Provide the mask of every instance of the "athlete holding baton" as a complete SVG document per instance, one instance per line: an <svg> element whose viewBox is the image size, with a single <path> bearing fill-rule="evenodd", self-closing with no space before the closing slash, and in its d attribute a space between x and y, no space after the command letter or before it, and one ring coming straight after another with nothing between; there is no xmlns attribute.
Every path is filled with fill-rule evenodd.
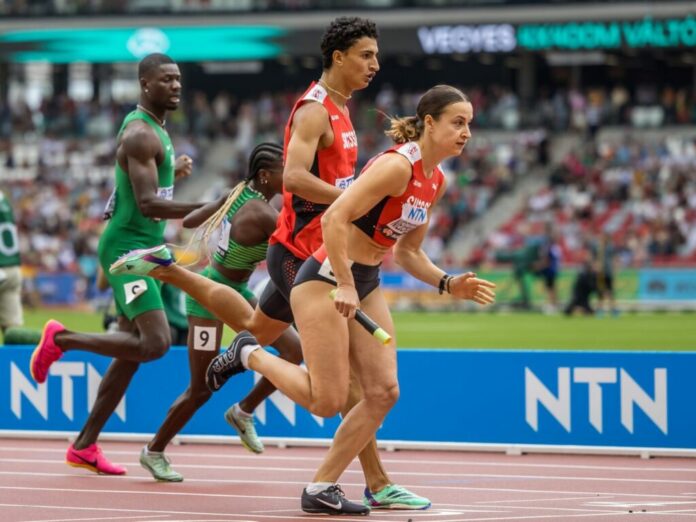
<svg viewBox="0 0 696 522"><path fill-rule="evenodd" d="M396 368L396 342L392 339L386 345L379 342L355 321L347 321L360 308L390 335L394 335L393 322L379 283L379 267L387 252L394 247L395 258L405 271L444 292L485 305L494 302L494 283L476 278L472 272L451 276L433 264L422 249L433 205L445 192L445 178L438 166L446 158L460 155L471 135L469 125L473 117L473 108L467 97L455 87L439 85L425 93L418 104L416 116L393 120L389 134L398 145L372 159L358 178L326 211L321 219L325 243L307 259L298 272L291 294L291 306L302 342L307 371L264 351L249 332L240 332L227 351L212 361L207 378L226 379L249 368L263 375L290 398L316 415L331 417L340 412L347 399L351 366L356 371L364 396L343 419L327 456L302 494L302 507L305 512L335 514L360 513L343 495L337 481L343 472L372 437L398 398L399 392ZM326 296L335 289L334 307Z"/></svg>

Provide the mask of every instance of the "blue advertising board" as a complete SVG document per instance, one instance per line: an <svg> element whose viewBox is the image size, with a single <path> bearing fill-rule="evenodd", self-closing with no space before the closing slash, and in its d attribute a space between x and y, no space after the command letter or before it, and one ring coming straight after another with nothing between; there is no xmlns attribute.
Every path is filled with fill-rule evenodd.
<svg viewBox="0 0 696 522"><path fill-rule="evenodd" d="M696 270L690 269L643 269L639 271L639 299L644 300L662 300L666 301L671 300L683 301L688 300L696 300Z"/></svg>
<svg viewBox="0 0 696 522"><path fill-rule="evenodd" d="M696 411L692 405L696 392L696 352L589 352L445 350L399 350L398 357L401 398L378 432L379 440L452 443L478 443L696 449ZM47 383L38 386L29 375L30 347L2 347L0 353L0 430L80 431L95 398L101 378L111 360L88 353L70 352L52 366ZM173 400L187 388L189 376L186 349L174 346L164 358L141 366L126 395L103 431L115 433L152 433L157 430ZM315 439L332 437L340 418L323 419L312 415L277 392L255 411L260 436ZM231 431L221 416L226 408L246 394L258 376L249 372L234 378L198 412L181 433L192 435L231 435Z"/></svg>

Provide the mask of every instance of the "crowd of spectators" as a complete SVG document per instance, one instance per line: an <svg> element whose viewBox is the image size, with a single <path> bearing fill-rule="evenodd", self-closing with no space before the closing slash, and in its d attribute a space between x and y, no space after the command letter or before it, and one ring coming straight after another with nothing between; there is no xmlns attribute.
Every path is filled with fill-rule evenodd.
<svg viewBox="0 0 696 522"><path fill-rule="evenodd" d="M553 169L548 188L533 196L524 212L490 237L487 246L475 252L474 261L482 261L488 251L513 247L539 231L546 221L556 222L566 262L578 262L587 237L606 227L614 234L626 264L640 264L657 260L693 257L696 247L696 183L692 175L696 155L693 142L672 139L656 143L643 142L632 133L619 141L591 140L603 123L627 123L635 111L625 93L592 91L541 96L535 105L536 122L522 116L516 96L506 89L467 89L475 108L474 137L462 155L444 165L449 183L445 201L435 209L425 249L437 262L462 262L447 253L455 230L488 210L498 196L513 189L517 180L533 169L547 164L549 136L556 130L576 130L589 138L586 148L569 153L561 165ZM80 272L90 285L96 271L96 247L102 225L102 210L112 189L116 131L124 115L133 108L133 103L78 102L60 94L32 108L26 102L0 106L0 173L15 207L23 251L33 253L23 259L28 269L38 272ZM219 166L221 182L229 186L243 177L249 150L259 141L282 141L282 130L298 91L287 90L262 94L253 99L239 99L224 90L210 97L201 92L192 93L180 110L170 115L166 126L175 139L176 152L190 154L203 172L208 168L206 151L217 142L226 147L225 162ZM359 139L359 166L390 144L382 132L389 115L414 114L418 92L398 92L386 84L375 95L359 92L349 106ZM662 106L665 116L663 122L688 123L681 96L662 95ZM187 243L177 223L171 224L167 239L178 244ZM533 123L546 130L506 132Z"/></svg>
<svg viewBox="0 0 696 522"><path fill-rule="evenodd" d="M616 250L617 260L621 266L632 266L693 264L696 259L696 141L688 136L649 137L632 132L623 135L601 136L587 142L582 150L569 152L561 163L552 170L548 185L530 198L523 209L490 237L487 243L474 253L473 260L479 262L494 256L496 251L521 248L533 238L542 235L546 223L553 223L564 263L579 264L587 259L590 246L604 231L608 234Z"/></svg>

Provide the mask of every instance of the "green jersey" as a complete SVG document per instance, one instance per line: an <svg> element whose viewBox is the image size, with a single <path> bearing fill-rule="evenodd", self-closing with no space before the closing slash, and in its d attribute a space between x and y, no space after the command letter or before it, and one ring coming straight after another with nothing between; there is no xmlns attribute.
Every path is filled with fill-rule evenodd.
<svg viewBox="0 0 696 522"><path fill-rule="evenodd" d="M0 190L0 267L20 266L20 262L19 245L17 233L17 228L15 224L14 215L10 203Z"/></svg>
<svg viewBox="0 0 696 522"><path fill-rule="evenodd" d="M231 269L254 270L257 264L265 259L268 246L268 241L252 246L243 246L234 241L230 236L231 221L233 217L246 202L252 199L259 199L265 201L264 196L247 185L245 187L231 206L221 224L220 239L216 251L214 255L214 259L223 266Z"/></svg>
<svg viewBox="0 0 696 522"><path fill-rule="evenodd" d="M112 208L108 209L111 215L109 222L101 237L100 243L107 245L110 250L116 248L124 252L134 249L156 246L164 242L164 232L166 225L166 220L146 217L140 212L129 176L116 161L115 170L115 189L109 204ZM147 114L139 111L133 111L126 116L119 131L119 137L129 123L135 120L143 120L154 130L161 142L164 153L164 159L157 169L158 185L158 198L171 200L173 196L175 157L174 149L171 140L166 131Z"/></svg>

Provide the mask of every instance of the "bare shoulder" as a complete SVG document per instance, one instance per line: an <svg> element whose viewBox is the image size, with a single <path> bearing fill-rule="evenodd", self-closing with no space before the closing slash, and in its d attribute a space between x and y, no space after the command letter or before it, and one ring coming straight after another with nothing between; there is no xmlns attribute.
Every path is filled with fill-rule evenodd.
<svg viewBox="0 0 696 522"><path fill-rule="evenodd" d="M292 125L294 131L300 129L303 134L308 133L321 134L327 129L329 124L328 111L321 103L315 102L307 102L298 108L294 115Z"/></svg>
<svg viewBox="0 0 696 522"><path fill-rule="evenodd" d="M374 172L386 173L397 176L406 176L410 177L412 172L412 166L408 159L402 155L397 153L386 153L376 158L365 173Z"/></svg>
<svg viewBox="0 0 696 522"><path fill-rule="evenodd" d="M161 142L155 132L147 123L137 120L128 124L121 138L121 146L126 155L137 158L142 159L152 158L161 152Z"/></svg>

